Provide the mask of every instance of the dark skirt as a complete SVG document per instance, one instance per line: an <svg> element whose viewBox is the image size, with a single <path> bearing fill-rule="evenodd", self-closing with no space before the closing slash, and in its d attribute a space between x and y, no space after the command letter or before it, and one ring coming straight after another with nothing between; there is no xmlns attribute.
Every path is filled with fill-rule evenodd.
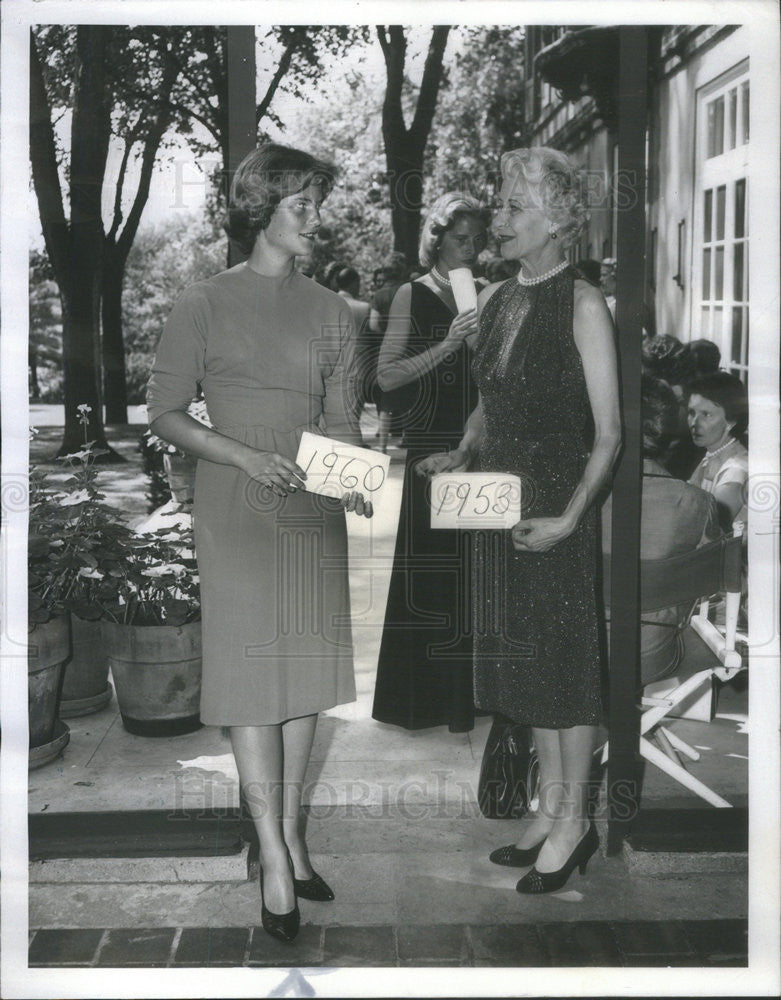
<svg viewBox="0 0 781 1000"><path fill-rule="evenodd" d="M379 660L372 718L413 730L447 724L453 733L472 730L474 723L472 648L471 567L472 541L469 532L431 529L427 496L428 482L414 473L412 463L431 453L431 448L408 451L401 511Z"/></svg>

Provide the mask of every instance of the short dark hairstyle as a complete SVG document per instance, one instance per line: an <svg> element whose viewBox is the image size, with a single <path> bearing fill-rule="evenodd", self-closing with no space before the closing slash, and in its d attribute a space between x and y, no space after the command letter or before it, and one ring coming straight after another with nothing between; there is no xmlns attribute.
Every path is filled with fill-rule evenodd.
<svg viewBox="0 0 781 1000"><path fill-rule="evenodd" d="M381 269L384 273L384 278L385 282L404 281L408 272L408 266L406 258L404 254L398 251L393 251L390 255L386 263Z"/></svg>
<svg viewBox="0 0 781 1000"><path fill-rule="evenodd" d="M332 189L336 175L335 167L303 151L279 144L269 142L260 146L247 155L237 167L231 186L229 207L223 227L230 238L236 242L244 253L250 254L259 233L267 227L272 215L282 199L299 192L311 184L322 187L325 196Z"/></svg>
<svg viewBox="0 0 781 1000"><path fill-rule="evenodd" d="M336 277L339 272L344 266L343 262L339 261L330 261L323 268L318 281L324 286L332 290L335 288Z"/></svg>
<svg viewBox="0 0 781 1000"><path fill-rule="evenodd" d="M677 397L666 381L644 373L641 380L641 403L643 438L643 455L650 458L656 458L664 453L677 432L679 409Z"/></svg>
<svg viewBox="0 0 781 1000"><path fill-rule="evenodd" d="M737 438L745 432L748 424L748 398L746 389L739 377L732 373L724 371L716 371L692 379L686 386L687 399L696 394L722 407L727 420L735 423L730 431L731 435Z"/></svg>
<svg viewBox="0 0 781 1000"><path fill-rule="evenodd" d="M662 334L645 339L642 346L642 364L643 372L665 381L670 385L682 385L695 375L692 359L679 339L669 334Z"/></svg>
<svg viewBox="0 0 781 1000"><path fill-rule="evenodd" d="M704 338L700 338L689 342L684 346L691 358L695 377L718 371L721 363L721 353L719 348L714 342Z"/></svg>
<svg viewBox="0 0 781 1000"><path fill-rule="evenodd" d="M357 271L351 267L347 266L341 268L336 274L333 280L337 290L344 290L360 283L360 277Z"/></svg>

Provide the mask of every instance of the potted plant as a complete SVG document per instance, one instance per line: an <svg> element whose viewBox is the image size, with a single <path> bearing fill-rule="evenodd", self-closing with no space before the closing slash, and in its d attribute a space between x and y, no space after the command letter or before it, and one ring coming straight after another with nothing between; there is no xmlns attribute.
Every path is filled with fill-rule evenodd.
<svg viewBox="0 0 781 1000"><path fill-rule="evenodd" d="M194 495L197 460L168 442L164 441L149 430L145 434L148 448L151 447L162 454L163 464L172 498L179 504L192 503ZM205 401L200 398L191 402L187 411L190 416L207 426L212 426L206 408Z"/></svg>
<svg viewBox="0 0 781 1000"><path fill-rule="evenodd" d="M97 568L99 561L111 553L115 543L132 533L122 522L116 510L103 502L104 498L97 485L95 462L101 452L86 440L89 406L83 404L78 408L86 439L82 449L61 459L71 473L64 483L51 488L35 473L32 478L30 512L31 539L30 552L30 571L31 615L40 612L41 607L53 607L71 615L71 656L64 673L59 710L61 719L82 715L102 709L110 700L112 691L108 679L108 662L100 641L99 620L102 615L102 602L112 594L102 585L103 575Z"/></svg>
<svg viewBox="0 0 781 1000"><path fill-rule="evenodd" d="M102 592L111 589L111 601L103 601L103 616L100 626L116 689L117 698L124 726L130 733L149 736L169 736L190 732L200 727L199 711L201 668L201 644L199 583L193 549L192 522L188 514L172 513L172 526L152 532L124 536L99 563Z"/></svg>
<svg viewBox="0 0 781 1000"><path fill-rule="evenodd" d="M29 507L30 515L30 535L28 543L28 691L29 767L38 767L57 757L67 744L70 737L68 726L57 719L64 667L71 653L70 615L46 585L47 567L63 545L60 512L46 491L41 477L32 472L30 479Z"/></svg>

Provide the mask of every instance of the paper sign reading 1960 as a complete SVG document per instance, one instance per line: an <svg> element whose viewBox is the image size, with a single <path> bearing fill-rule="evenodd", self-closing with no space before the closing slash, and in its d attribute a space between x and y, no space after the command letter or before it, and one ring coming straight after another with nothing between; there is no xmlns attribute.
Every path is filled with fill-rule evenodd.
<svg viewBox="0 0 781 1000"><path fill-rule="evenodd" d="M510 528L521 519L521 482L518 476L509 474L481 472L452 472L438 474L432 477L430 487L431 528L493 529Z"/></svg>
<svg viewBox="0 0 781 1000"><path fill-rule="evenodd" d="M307 473L305 490L341 500L345 493L359 492L376 507L380 501L388 474L390 457L372 450L359 447L308 432L303 432L295 462Z"/></svg>

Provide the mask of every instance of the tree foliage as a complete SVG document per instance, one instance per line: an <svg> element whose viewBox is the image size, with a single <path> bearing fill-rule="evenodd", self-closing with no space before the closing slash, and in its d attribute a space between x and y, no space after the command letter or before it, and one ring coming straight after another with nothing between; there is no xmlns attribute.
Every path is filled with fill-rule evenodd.
<svg viewBox="0 0 781 1000"><path fill-rule="evenodd" d="M50 263L46 255L37 250L30 254L29 273L29 330L28 347L29 393L32 400L61 400L62 339L61 335L62 313L58 289Z"/></svg>
<svg viewBox="0 0 781 1000"><path fill-rule="evenodd" d="M77 447L80 434L75 407L80 403L90 404L90 435L103 445L101 357L104 365L108 420L126 420L122 298L127 260L148 198L152 169L174 134L185 137L197 154L219 149L226 164L228 133L227 30L220 27L57 26L37 27L31 38L31 161L44 238L62 300L66 426L61 452ZM344 26L328 27L282 26L268 29L258 46L274 49L275 69L256 108L256 121L279 120L271 106L279 90L303 95L319 76L323 55L341 52L362 30ZM119 152L116 178L108 176L109 152ZM109 192L111 205L105 221L101 193ZM70 118L70 143L62 134Z"/></svg>
<svg viewBox="0 0 781 1000"><path fill-rule="evenodd" d="M295 120L288 122L285 132L286 140L334 163L338 169L337 184L323 206L323 227L313 255L313 266L316 274L331 260L343 261L359 271L365 292L371 272L386 260L392 249L392 231L390 225L390 195L386 181L385 156L381 130L382 89L361 66L354 63L342 76L333 81L328 102L321 102L302 108Z"/></svg>
<svg viewBox="0 0 781 1000"><path fill-rule="evenodd" d="M404 27L397 25L378 25L376 30L386 67L386 85L382 111L382 128L386 159L394 243L394 249L403 253L412 267L417 261L418 238L423 194L423 168L426 146L432 125L443 74L443 59L451 26L433 26L422 77L412 118L408 126L405 118L403 102L407 48L407 37Z"/></svg>
<svg viewBox="0 0 781 1000"><path fill-rule="evenodd" d="M107 283L118 276L121 296L121 273L147 200L152 169L173 115L165 100L173 86L177 71L170 58L174 38L170 29L78 25L38 27L31 36L31 155L33 178L47 252L53 268L62 300L65 425L61 454L77 449L81 435L76 408L83 403L90 406L90 437L103 446L101 356L107 363L109 382L116 363L123 384L121 335L106 314ZM114 147L122 150L114 190L108 182L109 154ZM109 226L104 224L103 188L112 194ZM140 161L140 170L128 170L136 153ZM137 182L128 192L125 184L132 172ZM100 344L101 306L103 310L104 342ZM63 135L70 118L69 140Z"/></svg>
<svg viewBox="0 0 781 1000"><path fill-rule="evenodd" d="M490 202L501 153L524 142L523 94L523 27L462 27L453 29L454 51L446 62L424 158L423 210L447 190L466 189ZM324 205L324 223L330 238L316 247L315 264L318 269L328 260L343 260L358 270L365 285L374 268L385 262L393 246L392 205L381 119L386 80L376 79L356 60L332 85L327 102L322 99L300 112L294 122L288 122L285 134L291 142L335 162L340 170L339 183ZM400 99L403 120L413 122L421 92L404 70ZM409 238L416 252L420 218Z"/></svg>
<svg viewBox="0 0 781 1000"><path fill-rule="evenodd" d="M462 45L442 87L425 159L426 193L428 201L449 190L465 190L490 201L499 170L499 160L502 153L523 144L525 133L524 106L524 27L482 26L461 29Z"/></svg>
<svg viewBox="0 0 781 1000"><path fill-rule="evenodd" d="M225 268L227 238L208 216L188 213L154 226L144 227L139 233L128 258L124 296L124 327L129 403L142 403L154 353L165 322L176 300L186 287Z"/></svg>

